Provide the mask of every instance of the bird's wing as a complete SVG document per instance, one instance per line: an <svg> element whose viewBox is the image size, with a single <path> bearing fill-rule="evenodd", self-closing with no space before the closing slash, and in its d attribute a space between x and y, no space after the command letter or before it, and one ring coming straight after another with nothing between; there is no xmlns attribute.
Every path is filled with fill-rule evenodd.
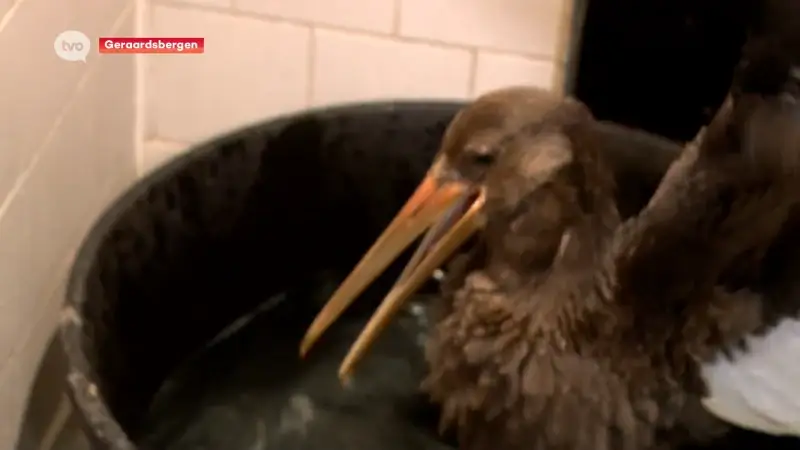
<svg viewBox="0 0 800 450"><path fill-rule="evenodd" d="M709 395L703 402L707 409L720 418L742 427L773 434L800 436L800 318L785 318L764 335L749 337L747 349L735 352L732 357L720 355L713 361L702 366L702 373L709 390Z"/></svg>

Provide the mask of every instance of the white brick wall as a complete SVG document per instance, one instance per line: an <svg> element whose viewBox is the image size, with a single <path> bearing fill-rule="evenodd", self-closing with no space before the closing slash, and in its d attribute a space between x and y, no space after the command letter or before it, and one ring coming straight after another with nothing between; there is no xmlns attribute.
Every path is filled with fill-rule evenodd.
<svg viewBox="0 0 800 450"><path fill-rule="evenodd" d="M63 299L63 278L81 238L107 202L139 174L184 150L190 144L257 119L318 105L384 98L469 98L496 87L514 84L532 84L559 89L561 84L565 29L571 9L570 0L140 0L145 7L134 12L136 0L0 0L0 54L7 63L0 72L5 97L0 104L0 418L0 450L13 449L21 416L43 349L56 326L58 303ZM205 55L141 57L91 55L88 64L63 62L55 57L51 46L56 35L67 29L81 30L95 40L101 35L133 36L143 25L145 35L206 37ZM145 98L134 98L135 86L144 84Z"/></svg>
<svg viewBox="0 0 800 450"><path fill-rule="evenodd" d="M201 56L156 56L146 58L147 144L140 156L144 170L154 167L195 142L240 125L273 115L319 105L384 98L469 98L497 87L515 84L531 84L560 89L572 0L150 0L145 27L145 35L206 37L206 53Z"/></svg>
<svg viewBox="0 0 800 450"><path fill-rule="evenodd" d="M0 449L12 449L31 383L45 346L55 327L59 302L63 299L62 282L74 251L88 226L111 196L135 178L134 155L133 58L98 58L96 53L90 56L87 64L61 62L53 52L53 40L65 29L78 29L91 36L133 34L133 0L102 1L90 0L0 0L0 54L5 62L0 77L4 97L0 105L0 418Z"/></svg>

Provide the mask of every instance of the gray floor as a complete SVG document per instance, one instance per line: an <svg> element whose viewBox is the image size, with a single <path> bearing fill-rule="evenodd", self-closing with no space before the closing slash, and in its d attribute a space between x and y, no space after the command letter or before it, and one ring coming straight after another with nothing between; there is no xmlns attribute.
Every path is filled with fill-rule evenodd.
<svg viewBox="0 0 800 450"><path fill-rule="evenodd" d="M65 423L63 411L59 413L60 402L64 399L63 393L64 381L66 377L66 360L58 340L53 338L47 348L32 388L31 394L21 429L18 444L16 450L91 450L75 414L70 413ZM55 440L50 435L57 426L57 422L64 422L63 428L57 433Z"/></svg>
<svg viewBox="0 0 800 450"><path fill-rule="evenodd" d="M59 406L63 398L64 381L66 377L66 359L57 339L53 338L50 343L44 355L32 387L29 400L21 428L16 450L50 450L48 441L52 442L53 429L57 427L56 422L63 421L64 412L58 414Z"/></svg>
<svg viewBox="0 0 800 450"><path fill-rule="evenodd" d="M85 435L81 429L76 416L72 414L70 418L66 423L60 433L51 450L91 450Z"/></svg>

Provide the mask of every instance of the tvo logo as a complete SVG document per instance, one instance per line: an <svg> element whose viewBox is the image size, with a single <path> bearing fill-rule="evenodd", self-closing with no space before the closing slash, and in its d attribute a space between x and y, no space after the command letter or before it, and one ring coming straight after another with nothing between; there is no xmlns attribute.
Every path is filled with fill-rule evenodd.
<svg viewBox="0 0 800 450"><path fill-rule="evenodd" d="M68 30L59 34L56 38L54 44L54 49L57 56L63 60L72 62L79 61L86 62L86 59L91 49L91 43L88 37L83 32L72 30Z"/></svg>

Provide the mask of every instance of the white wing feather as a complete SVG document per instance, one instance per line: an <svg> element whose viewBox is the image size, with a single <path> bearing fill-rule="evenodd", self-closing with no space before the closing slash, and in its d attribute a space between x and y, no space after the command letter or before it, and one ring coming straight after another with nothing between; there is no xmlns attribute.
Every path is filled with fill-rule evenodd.
<svg viewBox="0 0 800 450"><path fill-rule="evenodd" d="M747 350L735 353L733 358L721 356L702 367L702 374L709 389L709 395L704 401L705 407L719 418L742 427L776 435L789 435L800 436L800 320L796 318L786 318L766 334L749 338Z"/></svg>

